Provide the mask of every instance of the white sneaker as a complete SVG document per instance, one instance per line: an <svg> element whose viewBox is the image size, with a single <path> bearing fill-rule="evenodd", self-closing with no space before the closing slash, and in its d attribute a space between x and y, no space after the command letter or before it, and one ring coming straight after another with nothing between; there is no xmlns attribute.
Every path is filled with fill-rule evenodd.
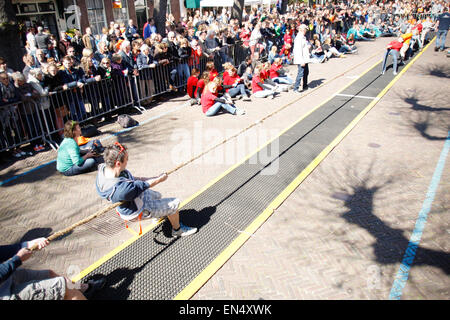
<svg viewBox="0 0 450 320"><path fill-rule="evenodd" d="M244 109L236 108L236 115L244 115L246 113Z"/></svg>
<svg viewBox="0 0 450 320"><path fill-rule="evenodd" d="M191 235L197 232L197 228L189 227L186 226L180 223L180 227L179 230L175 231L172 227L172 236L175 237L182 237Z"/></svg>

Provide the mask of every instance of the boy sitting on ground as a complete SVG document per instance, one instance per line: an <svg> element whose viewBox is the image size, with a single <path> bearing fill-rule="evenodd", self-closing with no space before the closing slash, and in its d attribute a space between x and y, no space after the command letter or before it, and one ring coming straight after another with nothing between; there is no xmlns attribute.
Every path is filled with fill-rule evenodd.
<svg viewBox="0 0 450 320"><path fill-rule="evenodd" d="M149 189L166 180L168 176L166 173L154 178L135 177L126 169L128 161L128 154L126 147L117 142L105 148L104 155L105 163L100 165L96 181L96 188L99 195L113 203L125 201L125 203L117 207L117 211L122 219L129 221L133 221L137 219L143 219L167 217L172 226L172 236L179 237L187 236L195 233L198 229L183 225L179 220L179 210L180 200L177 198L163 198L159 192Z"/></svg>

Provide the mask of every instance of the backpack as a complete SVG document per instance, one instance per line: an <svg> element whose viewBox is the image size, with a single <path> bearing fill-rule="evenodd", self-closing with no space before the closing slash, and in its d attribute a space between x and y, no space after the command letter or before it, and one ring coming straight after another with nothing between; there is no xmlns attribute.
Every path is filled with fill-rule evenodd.
<svg viewBox="0 0 450 320"><path fill-rule="evenodd" d="M98 135L99 131L97 129L94 125L88 125L81 128L82 134L82 136L90 138L90 137L94 137L94 136Z"/></svg>
<svg viewBox="0 0 450 320"><path fill-rule="evenodd" d="M117 121L123 128L126 128L133 127L139 124L139 122L134 119L130 116L125 114L126 115L119 115Z"/></svg>

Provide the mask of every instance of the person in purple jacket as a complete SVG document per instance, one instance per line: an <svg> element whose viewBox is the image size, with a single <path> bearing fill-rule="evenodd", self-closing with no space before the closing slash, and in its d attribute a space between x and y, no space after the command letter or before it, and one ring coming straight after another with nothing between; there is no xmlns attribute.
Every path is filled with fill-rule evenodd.
<svg viewBox="0 0 450 320"><path fill-rule="evenodd" d="M32 270L21 268L22 263L29 259L34 251L30 250L36 245L38 250L42 249L48 245L49 241L45 238L38 238L33 240L15 244L0 246L0 300L85 300L92 297L95 292L103 287L105 283L105 278L100 278L96 280L90 280L86 283L80 285L79 290L74 288L74 286L70 280L57 274L51 270Z"/></svg>
<svg viewBox="0 0 450 320"><path fill-rule="evenodd" d="M195 233L197 228L189 227L184 225L180 222L179 211L180 200L177 198L163 198L159 192L149 189L166 180L168 176L165 172L157 177L150 178L140 177L135 177L126 169L128 161L128 153L126 147L117 142L115 144L105 147L104 156L105 163L100 164L99 167L96 182L96 189L98 194L103 198L114 203L125 202L117 207L117 212L123 220L130 221L134 221L140 219L155 219L167 217L172 226L172 236L177 237L187 236Z"/></svg>

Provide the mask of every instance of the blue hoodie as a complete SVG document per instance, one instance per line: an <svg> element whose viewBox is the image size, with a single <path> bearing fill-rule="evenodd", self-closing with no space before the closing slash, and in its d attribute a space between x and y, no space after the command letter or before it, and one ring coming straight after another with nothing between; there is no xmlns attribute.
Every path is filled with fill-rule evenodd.
<svg viewBox="0 0 450 320"><path fill-rule="evenodd" d="M119 177L109 178L105 176L105 164L100 164L98 170L96 181L96 189L98 194L103 198L114 203L125 201L125 204L118 206L117 210L123 219L130 220L138 216L141 211L142 211L143 203L140 197L144 191L148 189L150 186L146 181L136 180L128 170L122 171Z"/></svg>

